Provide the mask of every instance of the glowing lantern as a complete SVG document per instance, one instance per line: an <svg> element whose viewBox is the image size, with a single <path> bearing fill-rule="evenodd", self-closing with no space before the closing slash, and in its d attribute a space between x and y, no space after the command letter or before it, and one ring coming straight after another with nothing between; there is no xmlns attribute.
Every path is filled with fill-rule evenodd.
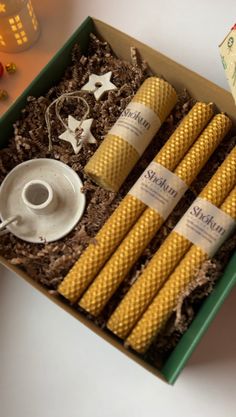
<svg viewBox="0 0 236 417"><path fill-rule="evenodd" d="M40 30L39 29L39 25L36 17L34 11L31 0L6 0L3 2L0 1L0 50L4 52L16 52L24 50L30 47L38 38Z"/></svg>

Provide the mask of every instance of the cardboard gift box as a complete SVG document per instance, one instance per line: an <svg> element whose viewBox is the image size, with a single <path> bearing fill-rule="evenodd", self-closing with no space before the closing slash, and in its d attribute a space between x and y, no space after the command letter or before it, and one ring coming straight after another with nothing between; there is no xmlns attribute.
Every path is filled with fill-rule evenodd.
<svg viewBox="0 0 236 417"><path fill-rule="evenodd" d="M206 102L214 102L218 111L226 112L236 126L236 119L235 106L231 94L195 73L127 35L96 19L88 17L66 43L58 52L7 112L3 116L0 122L0 129L1 135L0 144L3 148L11 136L14 122L20 117L21 111L24 107L28 96L38 96L44 93L58 81L59 81L71 59L71 52L75 43L79 42L81 53L85 53L89 39L89 34L93 31L108 42L116 55L125 60L130 60L130 47L133 46L137 48L143 59L147 61L153 73L161 74L178 90L186 88L194 99ZM231 259L222 276L218 281L213 291L202 304L194 320L160 370L155 368L147 363L137 355L129 351L114 337L105 332L90 321L55 295L49 293L45 288L19 269L7 262L4 258L0 257L2 264L15 272L61 307L114 346L147 369L166 381L170 383L174 382L199 341L236 282L236 254Z"/></svg>

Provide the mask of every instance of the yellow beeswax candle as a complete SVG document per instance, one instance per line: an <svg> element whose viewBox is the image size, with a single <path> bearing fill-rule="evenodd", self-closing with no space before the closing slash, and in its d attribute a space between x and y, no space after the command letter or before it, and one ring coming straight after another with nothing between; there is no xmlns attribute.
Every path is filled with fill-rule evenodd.
<svg viewBox="0 0 236 417"><path fill-rule="evenodd" d="M139 353L143 353L147 350L151 343L158 333L162 330L173 311L176 309L178 301L180 297L194 278L195 274L200 268L205 260L209 258L209 256L202 247L193 245L189 250L167 281L148 308L126 341L126 344L130 346ZM221 206L222 212L231 217L231 233L236 224L236 186L234 188ZM214 256L214 251L212 251L210 256ZM226 233L225 237L229 235Z"/></svg>
<svg viewBox="0 0 236 417"><path fill-rule="evenodd" d="M133 285L112 315L109 320L107 326L113 333L124 339L130 333L132 329L153 299L158 291L191 246L191 241L182 235L173 230L166 239L137 280ZM234 148L199 195L203 199L208 201L218 207L220 206L236 182L236 148Z"/></svg>
<svg viewBox="0 0 236 417"><path fill-rule="evenodd" d="M124 181L158 130L173 108L177 101L177 96L173 87L165 81L157 77L151 77L146 79L122 114L85 167L85 172L98 184L106 189L117 192Z"/></svg>
<svg viewBox="0 0 236 417"><path fill-rule="evenodd" d="M96 236L96 243L91 243L83 253L60 285L58 290L61 295L73 302L77 301L78 299L94 278L107 260L140 216L146 207L145 203L133 196L128 194L123 200ZM171 171L173 171L191 145L196 139L212 116L213 114L213 105L197 102L193 107L177 128L163 147L154 159L155 162L160 164Z"/></svg>
<svg viewBox="0 0 236 417"><path fill-rule="evenodd" d="M79 305L87 311L96 316L100 313L134 264L162 225L166 217L165 213L168 209L169 199L167 206L160 203L160 198L167 199L168 188L161 197L158 193L157 207L151 208L147 208L125 238L79 302ZM181 180L185 185L189 185L196 177L212 153L229 130L232 124L229 118L223 114L218 114L212 120L177 167L174 172L177 178ZM150 178L145 182L146 190L148 187L148 196L153 193L153 180L157 181L158 189L163 185L167 186L167 181L163 181L159 182L159 176L153 176L153 170L147 172ZM172 203L171 210L176 205L186 189L182 188L178 199L174 200L172 196L176 189L174 186L169 187ZM141 186L141 191L144 186L142 181ZM166 176L168 181L172 180ZM149 182L151 182L151 186L149 188Z"/></svg>

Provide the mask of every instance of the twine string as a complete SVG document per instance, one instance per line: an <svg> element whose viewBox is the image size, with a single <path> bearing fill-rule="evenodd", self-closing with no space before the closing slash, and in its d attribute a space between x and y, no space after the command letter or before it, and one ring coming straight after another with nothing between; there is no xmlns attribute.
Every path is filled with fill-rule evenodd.
<svg viewBox="0 0 236 417"><path fill-rule="evenodd" d="M45 112L45 120L48 133L48 141L49 139L48 147L49 151L51 151L53 146L52 143L52 139L50 119L50 113L51 107L55 105L55 112L56 116L66 130L75 135L78 145L78 142L82 140L81 136L82 132L81 126L84 120L86 119L90 112L90 107L86 100L82 97L77 94L81 94L80 90L71 92L67 93L64 93L56 99L51 103L50 103ZM62 108L65 101L65 100L69 100L71 99L75 99L79 102L80 101L82 101L86 108L86 112L85 113L81 119L79 124L75 132L70 129L68 123L65 123L60 114L61 108Z"/></svg>

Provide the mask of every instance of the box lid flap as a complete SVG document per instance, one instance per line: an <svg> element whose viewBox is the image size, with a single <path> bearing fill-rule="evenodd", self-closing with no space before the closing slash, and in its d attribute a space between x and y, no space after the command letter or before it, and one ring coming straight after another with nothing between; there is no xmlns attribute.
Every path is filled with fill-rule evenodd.
<svg viewBox="0 0 236 417"><path fill-rule="evenodd" d="M236 104L236 24L235 24L219 46L221 57L222 62L226 75L229 85L235 102Z"/></svg>

